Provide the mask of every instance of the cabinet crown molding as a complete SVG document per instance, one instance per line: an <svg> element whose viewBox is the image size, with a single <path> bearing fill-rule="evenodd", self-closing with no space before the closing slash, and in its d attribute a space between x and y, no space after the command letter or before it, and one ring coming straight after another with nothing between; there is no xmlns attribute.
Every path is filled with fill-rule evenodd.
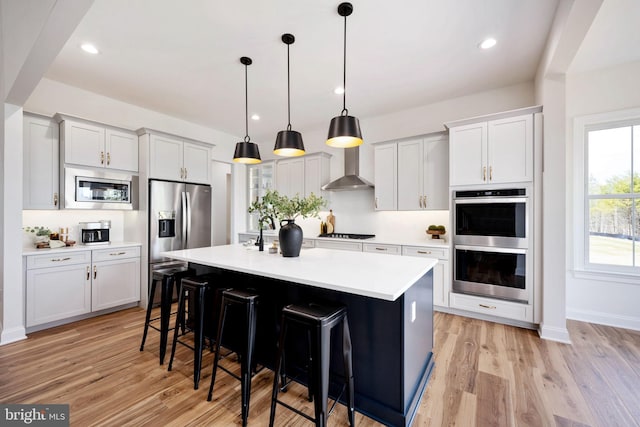
<svg viewBox="0 0 640 427"><path fill-rule="evenodd" d="M140 136L147 134L168 137L173 139L177 139L183 141L207 145L211 147L215 147L215 144L208 142L194 139L178 135L143 127L136 130L135 133Z"/></svg>
<svg viewBox="0 0 640 427"><path fill-rule="evenodd" d="M479 116L444 123L444 126L448 129L455 127L486 121L494 120L528 114L542 113L543 109L542 105L533 106L502 112Z"/></svg>

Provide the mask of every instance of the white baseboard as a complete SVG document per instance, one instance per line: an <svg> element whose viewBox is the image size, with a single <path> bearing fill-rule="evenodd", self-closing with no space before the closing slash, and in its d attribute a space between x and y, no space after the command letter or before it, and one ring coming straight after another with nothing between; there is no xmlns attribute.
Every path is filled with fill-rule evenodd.
<svg viewBox="0 0 640 427"><path fill-rule="evenodd" d="M587 322L622 328L640 331L640 317L624 316L604 312L600 312L588 310L584 310L567 307L567 318L575 320Z"/></svg>
<svg viewBox="0 0 640 427"><path fill-rule="evenodd" d="M567 328L565 326L564 328L555 326L546 326L543 322L538 329L539 336L543 339L559 342L567 344L571 344L570 336Z"/></svg>
<svg viewBox="0 0 640 427"><path fill-rule="evenodd" d="M3 345L18 341L23 340L27 338L25 328L23 327L18 327L8 330L3 329L0 335L0 346Z"/></svg>

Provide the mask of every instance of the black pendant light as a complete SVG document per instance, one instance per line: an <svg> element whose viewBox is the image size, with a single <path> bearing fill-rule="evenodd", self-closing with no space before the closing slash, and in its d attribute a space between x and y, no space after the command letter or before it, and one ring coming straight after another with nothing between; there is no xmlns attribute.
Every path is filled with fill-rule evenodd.
<svg viewBox="0 0 640 427"><path fill-rule="evenodd" d="M334 117L331 121L326 144L333 147L344 148L356 147L362 144L363 142L358 118L349 115L346 106L346 17L350 15L353 11L353 7L351 3L346 2L340 4L337 9L339 15L344 17L344 27L343 86L343 109L340 116Z"/></svg>
<svg viewBox="0 0 640 427"><path fill-rule="evenodd" d="M273 152L277 155L288 157L292 157L304 155L305 151L301 134L297 131L291 130L290 109L290 83L289 46L295 42L295 37L291 34L282 34L281 40L287 45L287 76L288 98L288 122L287 129L278 132Z"/></svg>
<svg viewBox="0 0 640 427"><path fill-rule="evenodd" d="M236 145L233 160L235 162L249 164L256 164L261 162L258 146L257 144L250 142L250 138L248 134L248 93L247 70L248 65L252 64L251 58L247 57L241 57L240 61L245 67L245 134L244 141L238 142Z"/></svg>

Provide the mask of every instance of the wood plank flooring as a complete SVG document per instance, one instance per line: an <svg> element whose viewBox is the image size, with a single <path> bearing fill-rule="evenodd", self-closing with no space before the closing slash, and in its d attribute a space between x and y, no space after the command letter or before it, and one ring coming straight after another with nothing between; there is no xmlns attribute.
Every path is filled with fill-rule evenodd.
<svg viewBox="0 0 640 427"><path fill-rule="evenodd" d="M533 331L441 313L435 313L435 347L436 367L414 422L414 426L640 426L640 332L572 321L567 322L574 345L566 345L543 340ZM212 355L205 352L200 390L192 390L192 351L179 345L171 373L165 367L158 364L158 334L150 329L144 352L138 351L145 314L141 308L127 310L31 334L27 340L0 347L0 403L70 403L71 426L240 426L240 383L220 371L217 377L213 403L206 401L211 372ZM253 380L249 426L268 426L272 373L264 369ZM313 406L306 401L306 389L294 384L284 396L291 405L313 414ZM311 426L310 422L278 406L276 426ZM330 426L347 426L346 409L340 404L328 421ZM356 421L358 426L378 426L374 421L358 413ZM223 363L234 369L238 366L233 357Z"/></svg>

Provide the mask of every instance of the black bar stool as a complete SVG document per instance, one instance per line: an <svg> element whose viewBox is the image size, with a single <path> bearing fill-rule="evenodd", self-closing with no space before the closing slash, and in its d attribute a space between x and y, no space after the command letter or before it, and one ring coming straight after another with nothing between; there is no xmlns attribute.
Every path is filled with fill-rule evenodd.
<svg viewBox="0 0 640 427"><path fill-rule="evenodd" d="M195 274L195 270L184 266L153 270L151 285L150 289L144 328L140 351L144 351L144 346L146 339L149 326L150 327L160 332L160 349L159 354L160 364L163 364L166 350L171 312L171 308L174 285L178 285L183 277ZM161 316L151 319L151 315L157 284L159 281L161 284L161 292L160 315ZM160 328L150 323L157 320L160 319Z"/></svg>
<svg viewBox="0 0 640 427"><path fill-rule="evenodd" d="M252 364L255 341L256 329L256 306L258 298L257 293L238 289L231 289L222 292L222 298L220 306L220 312L216 340L214 362L210 386L207 400L211 402L218 367L241 382L241 402L242 425L246 427L249 410L252 372ZM246 330L246 334L238 352L241 363L241 374L239 377L225 368L219 365L220 351L227 309L234 306L244 309L244 318Z"/></svg>
<svg viewBox="0 0 640 427"><path fill-rule="evenodd" d="M311 303L306 305L291 304L283 308L278 351L271 404L270 427L274 424L276 404L279 404L314 422L316 426L323 427L327 426L327 419L340 397L337 398L328 413L327 405L329 386L329 379L331 332L335 326L342 324L343 330L342 350L345 379L345 385L342 392L347 389L347 407L350 426L355 426L354 411L354 382L352 362L352 349L346 307L342 306L330 306ZM283 376L282 369L287 329L289 324L296 324L301 326L311 334L310 346L309 350L311 363L309 383L313 395L315 414L315 419L277 399L279 388L277 380Z"/></svg>
<svg viewBox="0 0 640 427"><path fill-rule="evenodd" d="M211 332L217 310L220 304L221 294L226 289L215 288L213 276L207 275L193 277L186 277L181 280L179 296L178 310L175 323L171 355L167 371L172 371L177 342L193 350L194 354L194 389L198 389L201 371L202 352L205 335L208 329L211 350L213 350L213 340ZM183 336L193 331L193 346L187 342L179 339L179 336ZM190 322L185 322L187 301L189 301L189 316ZM179 326L183 327L182 334L179 334ZM207 318L213 321L204 323ZM184 324L188 325L185 331Z"/></svg>

